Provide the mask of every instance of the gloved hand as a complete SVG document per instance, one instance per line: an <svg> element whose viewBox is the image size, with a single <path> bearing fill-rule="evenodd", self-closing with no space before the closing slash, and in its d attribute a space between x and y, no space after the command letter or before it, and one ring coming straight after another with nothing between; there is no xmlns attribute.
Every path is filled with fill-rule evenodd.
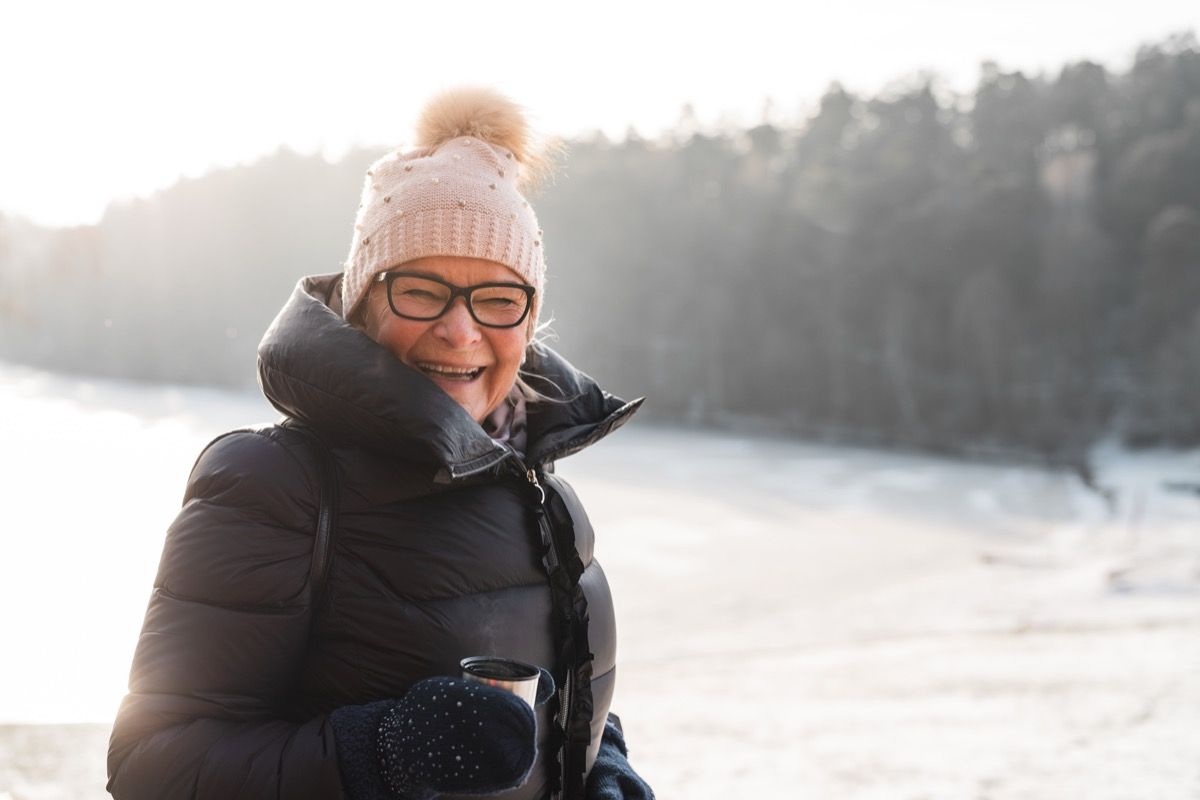
<svg viewBox="0 0 1200 800"><path fill-rule="evenodd" d="M461 679L438 677L416 682L402 698L336 709L330 716L338 749L339 765L346 794L354 800L426 800L442 793L462 794L493 793L520 785L528 776L536 756L536 720L528 704L508 692Z"/></svg>
<svg viewBox="0 0 1200 800"><path fill-rule="evenodd" d="M586 794L588 800L654 800L654 794L651 788L632 768L627 758L628 753L618 719L611 713L607 721L597 757L588 776Z"/></svg>

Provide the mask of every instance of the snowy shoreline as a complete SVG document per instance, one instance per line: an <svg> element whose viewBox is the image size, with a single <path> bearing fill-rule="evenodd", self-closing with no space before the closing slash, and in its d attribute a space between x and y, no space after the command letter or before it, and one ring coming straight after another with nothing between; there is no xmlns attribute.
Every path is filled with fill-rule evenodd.
<svg viewBox="0 0 1200 800"><path fill-rule="evenodd" d="M1186 798L1200 794L1200 498L1185 488L1200 482L1200 452L1094 450L1095 482L1112 492L1108 499L1065 471L655 428L635 421L610 439L558 465L588 507L597 535L596 551L613 586L620 628L620 674L614 708L625 722L634 761L663 798L726 798L736 795L817 798ZM166 526L177 509L185 477L202 444L224 429L276 417L262 398L219 391L75 378L0 364L0 479L15 499L0 574L7 652L0 674L0 721L110 720L121 694ZM0 798L104 797L102 772L108 725L0 724Z"/></svg>

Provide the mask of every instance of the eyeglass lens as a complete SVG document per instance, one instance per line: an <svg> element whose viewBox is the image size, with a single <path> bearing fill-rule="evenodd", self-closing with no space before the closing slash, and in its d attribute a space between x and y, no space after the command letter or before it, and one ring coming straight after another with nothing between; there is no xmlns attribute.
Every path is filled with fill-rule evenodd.
<svg viewBox="0 0 1200 800"><path fill-rule="evenodd" d="M436 319L448 308L451 296L450 288L438 282L414 276L396 276L391 283L391 299L394 309L401 315L417 319ZM529 299L528 295L521 287L495 286L472 287L469 298L470 310L475 318L482 324L502 327L515 325L525 314Z"/></svg>

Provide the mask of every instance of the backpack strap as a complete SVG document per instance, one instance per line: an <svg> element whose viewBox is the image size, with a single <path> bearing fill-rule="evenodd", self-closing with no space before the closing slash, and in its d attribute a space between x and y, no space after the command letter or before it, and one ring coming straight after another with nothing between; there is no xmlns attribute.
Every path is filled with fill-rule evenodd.
<svg viewBox="0 0 1200 800"><path fill-rule="evenodd" d="M325 599L325 590L332 562L333 544L339 509L339 489L340 483L336 461L327 444L313 428L292 418L280 423L279 427L300 434L307 444L317 468L320 485L317 520L309 580L310 602L313 608L318 608Z"/></svg>

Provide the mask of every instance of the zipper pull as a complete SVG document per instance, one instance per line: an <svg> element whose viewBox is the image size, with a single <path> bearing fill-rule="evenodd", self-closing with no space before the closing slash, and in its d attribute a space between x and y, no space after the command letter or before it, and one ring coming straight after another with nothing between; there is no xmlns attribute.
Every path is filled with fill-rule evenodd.
<svg viewBox="0 0 1200 800"><path fill-rule="evenodd" d="M546 497L546 494L544 489L539 482L535 470L532 468L527 468L525 477L540 494L539 505L544 505Z"/></svg>

